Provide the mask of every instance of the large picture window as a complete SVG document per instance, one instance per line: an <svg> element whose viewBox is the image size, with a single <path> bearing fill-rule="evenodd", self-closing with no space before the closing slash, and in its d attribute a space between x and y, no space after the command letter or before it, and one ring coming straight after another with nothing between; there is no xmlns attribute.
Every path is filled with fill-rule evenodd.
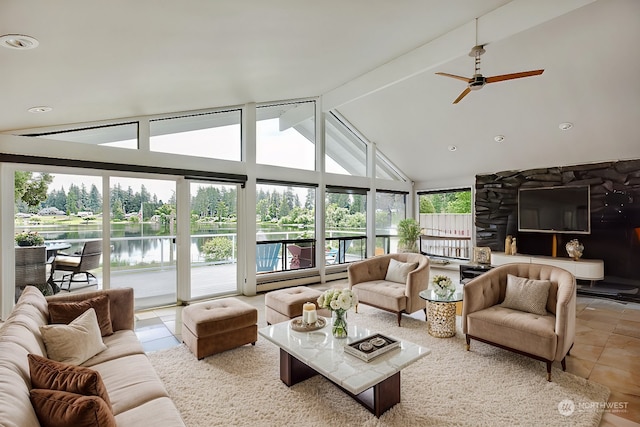
<svg viewBox="0 0 640 427"><path fill-rule="evenodd" d="M325 172L356 176L366 176L367 172L367 147L364 141L346 124L344 119L331 112L326 115L325 124L325 142L326 146L325 163Z"/></svg>
<svg viewBox="0 0 640 427"><path fill-rule="evenodd" d="M376 215L375 213L376 240L375 255L387 254L396 252L398 240L397 233L397 227L399 222L406 218L406 201L407 193L389 192L377 190L376 195Z"/></svg>
<svg viewBox="0 0 640 427"><path fill-rule="evenodd" d="M236 161L241 161L241 110L236 110L192 115L172 118L150 120L150 151Z"/></svg>
<svg viewBox="0 0 640 427"><path fill-rule="evenodd" d="M339 187L327 187L325 198L325 235L327 260L329 264L342 264L356 261L366 258L366 231L367 227L366 216L366 195L368 189Z"/></svg>
<svg viewBox="0 0 640 427"><path fill-rule="evenodd" d="M315 237L315 202L316 188L300 184L278 183L258 183L257 188L256 217L257 225L256 245L257 244L256 256L257 272L262 273L315 267L316 242Z"/></svg>
<svg viewBox="0 0 640 427"><path fill-rule="evenodd" d="M55 131L33 134L26 134L25 136L35 137L63 141L106 146L130 149L138 149L138 122L133 123L128 123L98 126L59 131Z"/></svg>
<svg viewBox="0 0 640 427"><path fill-rule="evenodd" d="M423 230L423 234L420 239L420 251L428 255L451 258L470 259L471 255L471 237L472 229L471 192L470 188L418 192L420 219L420 225Z"/></svg>
<svg viewBox="0 0 640 427"><path fill-rule="evenodd" d="M257 120L256 127L256 162L262 164L308 170L315 170L315 101L303 102L278 104L274 105L259 106L256 111Z"/></svg>

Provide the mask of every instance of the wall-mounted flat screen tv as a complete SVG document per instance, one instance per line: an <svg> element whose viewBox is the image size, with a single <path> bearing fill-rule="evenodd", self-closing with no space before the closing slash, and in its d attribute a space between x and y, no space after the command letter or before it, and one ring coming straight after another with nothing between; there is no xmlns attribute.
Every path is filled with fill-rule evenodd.
<svg viewBox="0 0 640 427"><path fill-rule="evenodd" d="M518 230L526 232L538 232L584 234L590 234L590 195L589 186L579 186L546 187L536 188L520 188L518 198Z"/></svg>

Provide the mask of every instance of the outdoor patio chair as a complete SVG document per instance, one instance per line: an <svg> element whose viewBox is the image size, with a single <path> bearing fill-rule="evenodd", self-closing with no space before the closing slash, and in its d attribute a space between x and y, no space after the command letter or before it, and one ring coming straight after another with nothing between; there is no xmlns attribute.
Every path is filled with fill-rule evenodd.
<svg viewBox="0 0 640 427"><path fill-rule="evenodd" d="M64 282L69 282L65 290L70 291L71 283L85 283L89 286L93 285L90 283L91 277L97 281L97 277L88 271L98 268L100 263L100 259L102 255L102 242L98 240L85 242L82 251L78 254L70 254L58 253L53 262L53 272L63 271L68 273L62 275L62 279L54 281L63 289ZM83 275L85 279L76 279L76 275Z"/></svg>
<svg viewBox="0 0 640 427"><path fill-rule="evenodd" d="M291 253L292 257L290 264L290 268L293 269L313 267L314 265L314 251L312 246L308 246L304 247L293 244L287 246L287 250Z"/></svg>
<svg viewBox="0 0 640 427"><path fill-rule="evenodd" d="M274 271L277 265L282 244L283 243L271 243L267 244L258 244L256 250L256 264L257 272L269 272Z"/></svg>

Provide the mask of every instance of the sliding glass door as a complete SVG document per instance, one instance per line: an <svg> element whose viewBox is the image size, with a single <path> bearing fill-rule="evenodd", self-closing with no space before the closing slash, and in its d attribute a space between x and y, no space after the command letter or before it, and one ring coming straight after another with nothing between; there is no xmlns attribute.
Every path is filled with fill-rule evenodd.
<svg viewBox="0 0 640 427"><path fill-rule="evenodd" d="M173 304L177 301L177 257L175 240L176 200L176 183L170 180L148 179L121 177L110 177L110 229L111 263L110 288L130 287L134 289L136 308L145 308Z"/></svg>
<svg viewBox="0 0 640 427"><path fill-rule="evenodd" d="M238 194L241 189L240 185L192 181L189 186L190 192L190 263L191 300L215 295L234 294L238 292Z"/></svg>

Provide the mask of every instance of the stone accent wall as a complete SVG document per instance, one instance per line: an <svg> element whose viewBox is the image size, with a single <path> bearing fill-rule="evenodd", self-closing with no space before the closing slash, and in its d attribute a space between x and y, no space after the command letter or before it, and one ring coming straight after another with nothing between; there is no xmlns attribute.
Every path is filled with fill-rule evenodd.
<svg viewBox="0 0 640 427"><path fill-rule="evenodd" d="M519 252L534 255L551 255L551 243L552 236L548 233L519 233L517 229L518 225L517 210L518 190L522 187L533 187L575 185L589 185L591 197L591 225L592 233L588 235L562 235L563 242L571 238L577 238L585 244L585 258L603 259L607 255L625 258L619 271L607 271L611 267L622 263L620 259L605 261L605 272L628 277L631 271L636 271L640 269L631 265L634 261L626 261L628 257L639 252L638 243L640 236L640 160L628 160L571 166L542 168L519 171L505 171L487 175L476 175L475 223L476 227L476 245L481 246L488 246L494 251L504 251L504 243L506 235L517 236ZM564 247L564 242L558 249L558 256L567 256Z"/></svg>

